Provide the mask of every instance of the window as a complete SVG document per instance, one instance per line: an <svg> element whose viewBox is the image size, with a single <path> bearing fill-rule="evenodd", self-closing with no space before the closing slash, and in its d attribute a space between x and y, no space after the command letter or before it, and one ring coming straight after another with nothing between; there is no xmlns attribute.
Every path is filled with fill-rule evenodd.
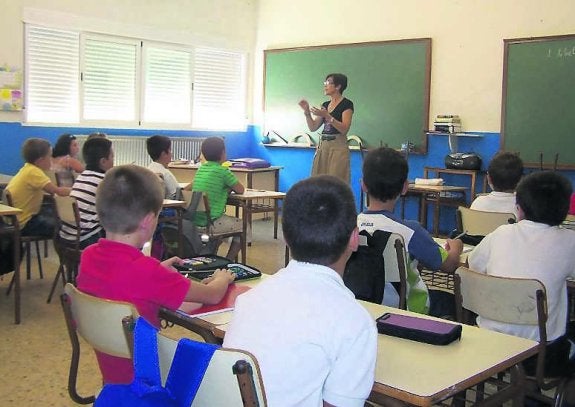
<svg viewBox="0 0 575 407"><path fill-rule="evenodd" d="M238 129L246 126L246 59L243 53L225 50L198 48L87 33L76 32L26 25L26 50L25 54L27 123L68 123L92 126L117 125L142 126L173 126L209 129Z"/></svg>

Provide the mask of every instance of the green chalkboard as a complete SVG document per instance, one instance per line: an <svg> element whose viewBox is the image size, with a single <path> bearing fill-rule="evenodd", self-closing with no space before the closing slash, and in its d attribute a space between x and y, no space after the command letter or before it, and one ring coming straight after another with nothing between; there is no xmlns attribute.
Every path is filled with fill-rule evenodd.
<svg viewBox="0 0 575 407"><path fill-rule="evenodd" d="M328 73L345 73L348 77L348 87L343 94L354 103L353 121L348 135L358 135L369 148L385 144L396 149L407 141L412 142L418 151L427 152L427 139L425 132L428 128L431 61L431 39L417 39L285 49L265 50L265 78L264 95L265 131L275 131L288 140L308 130L303 113L297 103L304 97L313 106L319 107L328 99L323 93L323 83Z"/></svg>
<svg viewBox="0 0 575 407"><path fill-rule="evenodd" d="M552 168L557 157L557 168L575 168L575 35L560 36L505 40L501 136L501 148L508 151L518 151L524 162L533 166L539 166L542 160L545 168Z"/></svg>

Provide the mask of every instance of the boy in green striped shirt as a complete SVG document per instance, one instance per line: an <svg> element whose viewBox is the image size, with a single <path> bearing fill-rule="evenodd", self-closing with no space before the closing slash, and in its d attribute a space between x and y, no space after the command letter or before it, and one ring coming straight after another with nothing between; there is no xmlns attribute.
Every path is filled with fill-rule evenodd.
<svg viewBox="0 0 575 407"><path fill-rule="evenodd" d="M201 165L196 174L193 181L193 191L199 191L207 195L210 208L210 212L213 223L213 228L214 232L231 232L242 231L242 223L241 219L229 216L225 214L226 204L230 190L240 194L244 192L245 188L238 180L228 167L221 166L226 159L225 145L223 139L216 137L209 137L202 143L201 151L206 161ZM234 236L226 257L232 260L236 258L241 248L240 240L239 236ZM205 227L207 223L206 213L202 212L197 212L194 221L195 226Z"/></svg>

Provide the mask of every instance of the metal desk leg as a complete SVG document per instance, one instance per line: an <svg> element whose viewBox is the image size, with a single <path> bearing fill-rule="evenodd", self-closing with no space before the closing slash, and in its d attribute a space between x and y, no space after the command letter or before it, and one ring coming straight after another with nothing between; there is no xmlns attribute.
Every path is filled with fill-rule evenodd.
<svg viewBox="0 0 575 407"><path fill-rule="evenodd" d="M13 231L14 239L14 269L15 289L15 324L20 324L21 320L21 300L20 293L21 295L20 278L20 232L19 227L14 227L14 233Z"/></svg>
<svg viewBox="0 0 575 407"><path fill-rule="evenodd" d="M279 211L278 204L278 200L274 198L274 239L277 239L278 223Z"/></svg>

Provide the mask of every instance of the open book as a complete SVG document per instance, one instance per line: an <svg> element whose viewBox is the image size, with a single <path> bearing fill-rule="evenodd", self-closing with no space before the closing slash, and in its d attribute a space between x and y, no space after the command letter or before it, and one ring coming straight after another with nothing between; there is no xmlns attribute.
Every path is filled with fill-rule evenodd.
<svg viewBox="0 0 575 407"><path fill-rule="evenodd" d="M230 284L226 293L220 302L217 304L210 305L206 304L204 305L196 303L184 303L179 311L191 316L196 317L225 312L234 310L236 298L241 294L249 290L251 287L244 285ZM198 306L194 309L194 304Z"/></svg>

